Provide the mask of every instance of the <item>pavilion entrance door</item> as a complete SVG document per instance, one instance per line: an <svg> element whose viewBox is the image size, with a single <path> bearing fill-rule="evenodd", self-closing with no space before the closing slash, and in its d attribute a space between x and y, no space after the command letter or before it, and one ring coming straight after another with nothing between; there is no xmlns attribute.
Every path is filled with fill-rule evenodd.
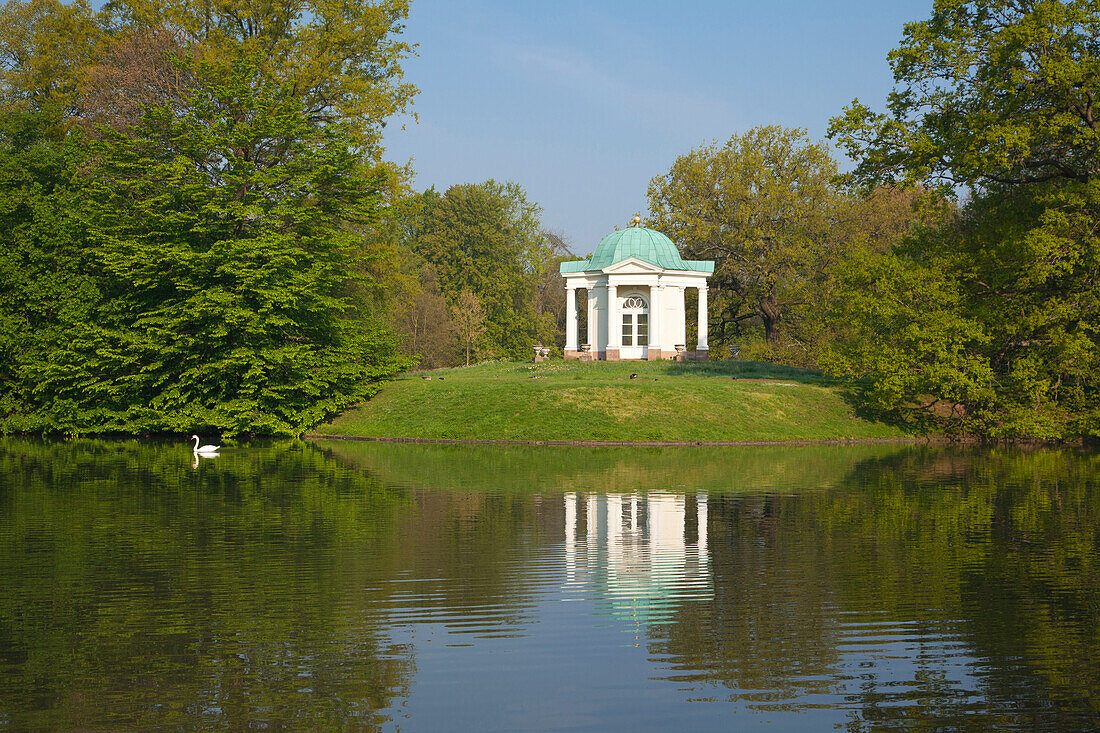
<svg viewBox="0 0 1100 733"><path fill-rule="evenodd" d="M620 309L621 317L621 338L620 359L646 359L648 353L649 331L649 313L648 304L644 298L639 295L633 294L625 296L622 300Z"/></svg>

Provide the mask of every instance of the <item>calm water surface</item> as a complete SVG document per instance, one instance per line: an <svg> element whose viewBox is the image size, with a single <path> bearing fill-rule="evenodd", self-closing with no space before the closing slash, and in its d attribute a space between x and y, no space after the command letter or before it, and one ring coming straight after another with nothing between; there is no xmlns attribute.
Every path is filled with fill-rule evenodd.
<svg viewBox="0 0 1100 733"><path fill-rule="evenodd" d="M330 443L247 446L195 463L188 445L98 441L59 443L1 440L0 445L0 730L728 730L1094 730L1100 727L1100 457L1073 451L1011 452L885 447L694 449L477 448Z"/></svg>

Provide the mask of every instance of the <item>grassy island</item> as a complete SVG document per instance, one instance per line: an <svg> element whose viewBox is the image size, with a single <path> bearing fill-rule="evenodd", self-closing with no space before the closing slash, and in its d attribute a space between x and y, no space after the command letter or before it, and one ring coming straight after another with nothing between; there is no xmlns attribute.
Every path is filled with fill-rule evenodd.
<svg viewBox="0 0 1100 733"><path fill-rule="evenodd" d="M899 427L862 418L839 384L819 373L755 362L672 363L668 362L589 363L553 361L538 364L492 363L463 368L407 373L387 385L371 401L318 428L316 434L346 437L518 441L591 441L746 442L905 439L914 436Z"/></svg>

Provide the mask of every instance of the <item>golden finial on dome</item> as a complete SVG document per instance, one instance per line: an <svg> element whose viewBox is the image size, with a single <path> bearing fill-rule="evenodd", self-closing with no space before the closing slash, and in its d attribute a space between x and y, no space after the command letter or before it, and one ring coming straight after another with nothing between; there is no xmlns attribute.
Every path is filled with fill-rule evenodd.
<svg viewBox="0 0 1100 733"><path fill-rule="evenodd" d="M640 215L636 214L633 218L633 226L637 226L636 227L641 225L641 219Z"/></svg>

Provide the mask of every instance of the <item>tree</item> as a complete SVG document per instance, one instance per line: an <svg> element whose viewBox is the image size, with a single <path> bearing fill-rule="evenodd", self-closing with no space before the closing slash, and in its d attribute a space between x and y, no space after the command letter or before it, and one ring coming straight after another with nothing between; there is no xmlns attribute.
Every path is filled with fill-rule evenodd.
<svg viewBox="0 0 1100 733"><path fill-rule="evenodd" d="M717 260L711 283L723 333L716 341L723 341L727 327L749 319L760 319L768 342L778 342L783 315L794 300L791 288L801 280L812 277L818 260L829 243L829 228L836 197L831 182L838 169L823 143L810 143L804 131L766 125L732 137L726 143L706 145L679 157L667 173L654 178L647 189L651 224L677 242L686 257Z"/></svg>
<svg viewBox="0 0 1100 733"><path fill-rule="evenodd" d="M819 251L812 276L798 279L791 288L791 305L787 308L783 341L767 350L769 358L783 363L806 367L820 367L822 356L843 336L850 333L850 320L837 315L846 309L852 296L859 298L866 292L868 264L901 246L919 233L951 221L955 211L946 200L925 189L897 186L881 186L865 194L843 189L838 191L829 234L829 246ZM865 285L853 286L857 280Z"/></svg>
<svg viewBox="0 0 1100 733"><path fill-rule="evenodd" d="M0 9L0 104L8 111L30 111L48 106L62 112L67 117L79 116L82 108L80 81L82 70L97 57L107 37L106 31L86 1L78 0L69 6L56 0L9 0Z"/></svg>
<svg viewBox="0 0 1100 733"><path fill-rule="evenodd" d="M418 367L425 369L453 366L456 362L457 328L451 319L447 302L440 290L434 268L429 264L423 264L418 268L416 285L411 291L393 299L393 321L396 332L403 337L402 352L418 358Z"/></svg>
<svg viewBox="0 0 1100 733"><path fill-rule="evenodd" d="M872 283L859 274L850 279L850 291L862 293L859 307L837 314L852 325L849 341L839 344L841 372L868 379L882 407L902 413L924 408L928 418L943 427L995 437L1052 439L1100 433L1100 254L1100 149L1094 103L1100 88L1100 12L1095 3L1057 0L1034 2L937 0L929 21L907 25L903 44L890 55L897 87L890 97L888 114L873 114L857 101L831 125L831 133L861 159L852 179L865 185L899 179L968 185L975 191L957 218L894 249L883 263L869 264L867 270L888 269ZM916 305L897 307L906 297Z"/></svg>
<svg viewBox="0 0 1100 733"><path fill-rule="evenodd" d="M483 183L451 186L442 196L427 195L421 221L412 246L415 252L436 268L441 289L454 307L461 293L468 291L477 296L485 310L483 345L487 352L496 356L517 359L525 358L536 341L554 339L549 319L540 319L535 312L536 282L549 257L545 252L545 240L540 227L538 206L528 201L522 187L514 183L499 183L491 180Z"/></svg>
<svg viewBox="0 0 1100 733"><path fill-rule="evenodd" d="M1056 180L1090 181L1100 174L1100 31L1100 15L1094 0L935 0L931 19L906 25L902 44L888 55L897 86L889 96L886 113L875 113L856 99L830 126L830 132L859 163L853 178L868 183L902 180L937 180L952 185L1012 184Z"/></svg>
<svg viewBox="0 0 1100 733"><path fill-rule="evenodd" d="M476 340L486 332L485 324L486 312L481 302L476 295L469 291L463 291L455 300L452 310L452 319L456 326L460 338L465 345L466 361L466 366L470 366L470 355L471 349Z"/></svg>
<svg viewBox="0 0 1100 733"><path fill-rule="evenodd" d="M377 389L378 382L410 363L396 355L394 339L370 315L361 281L382 254L365 234L377 221L383 177L379 141L385 114L403 108L414 89L400 82L399 64L409 47L393 38L408 7L401 1L256 5L244 3L155 5L132 2L112 3L94 17L43 0L5 5L3 16L27 19L24 26L0 28L0 58L10 61L0 81L4 110L54 115L57 138L81 151L82 160L59 173L79 194L61 222L77 222L64 237L39 214L26 217L26 194L9 213L25 222L26 246L79 264L95 283L80 318L54 317L42 357L27 358L15 368L22 383L34 386L17 411L44 416L44 428L81 432L213 429L224 432L297 433ZM57 70L41 58L76 20L107 35ZM14 304L28 294L33 283L21 280ZM18 325L9 337L16 342L29 330ZM13 144L11 160L26 162Z"/></svg>
<svg viewBox="0 0 1100 733"><path fill-rule="evenodd" d="M44 111L13 111L0 115L0 229L5 237L0 252L0 430L42 431L50 421L36 410L38 382L34 374L51 363L58 344L67 343L72 326L92 319L101 296L94 256L86 244L78 212L85 198L73 179L88 157L83 142L66 134L56 108Z"/></svg>
<svg viewBox="0 0 1100 733"><path fill-rule="evenodd" d="M996 396L992 388L995 375L984 355L991 338L982 323L967 314L963 306L967 296L949 275L950 263L936 257L920 264L907 257L886 253L865 261L845 273L843 297L833 301L829 321L836 325L824 362L832 373L850 375L874 375L861 393L868 407L929 429L959 430L976 426L975 413L988 411Z"/></svg>
<svg viewBox="0 0 1100 733"><path fill-rule="evenodd" d="M55 0L9 0L0 11L0 101L10 104L58 104L71 119L103 121L134 120L145 103L171 105L182 99L183 91L173 78L175 53L227 71L237 53L261 59L263 77L292 91L312 124L347 123L355 148L370 160L380 159L382 129L387 118L406 109L417 89L403 80L401 62L411 54L411 47L399 37L408 13L408 0L293 0L256 4L245 0L158 2L147 0L116 0L95 13L84 0L65 5Z"/></svg>
<svg viewBox="0 0 1100 733"><path fill-rule="evenodd" d="M90 134L95 135L104 125L120 132L138 123L148 107L168 106L177 115L187 114L185 104L194 90L195 80L187 65L181 62L188 55L188 46L180 33L163 27L146 28L138 27L107 41L101 54L85 67L80 75L80 97L82 104L79 121Z"/></svg>
<svg viewBox="0 0 1100 733"><path fill-rule="evenodd" d="M191 100L189 115L177 120L163 108L149 112L129 134L112 134L94 148L96 160L85 181L88 229L104 279L104 300L93 323L83 324L38 377L41 393L53 402L69 401L88 408L101 428L187 429L194 424L227 432L296 433L375 390L376 381L401 368L391 341L374 326L358 319L343 293L358 242L343 223L368 220L377 202L377 193L337 125L310 129L299 102L281 90L256 85L256 64L246 56L233 65L231 76L200 67L195 70L204 98ZM277 163L238 158L242 141L266 140Z"/></svg>
<svg viewBox="0 0 1100 733"><path fill-rule="evenodd" d="M552 342L546 338L548 334L553 334L553 342L563 349L567 315L566 302L566 290L560 272L560 264L574 256L566 239L561 233L543 230L541 234L540 243L532 260L532 270L535 286L534 305L536 317L539 319L538 332L546 345ZM581 312L581 320L584 321L586 313Z"/></svg>
<svg viewBox="0 0 1100 733"><path fill-rule="evenodd" d="M408 14L408 0L287 0L258 4L243 0L226 0L213 4L203 0L185 0L179 3L159 3L148 0L122 0L107 7L109 21L135 27L165 27L179 33L189 47L201 48L207 62L217 63L221 49L240 48L240 52L263 59L264 77L294 92L307 119L314 124L345 122L358 150L370 159L377 159L381 152L381 133L387 118L404 110L416 92L415 86L403 81L401 62L411 54L411 47L399 37Z"/></svg>

